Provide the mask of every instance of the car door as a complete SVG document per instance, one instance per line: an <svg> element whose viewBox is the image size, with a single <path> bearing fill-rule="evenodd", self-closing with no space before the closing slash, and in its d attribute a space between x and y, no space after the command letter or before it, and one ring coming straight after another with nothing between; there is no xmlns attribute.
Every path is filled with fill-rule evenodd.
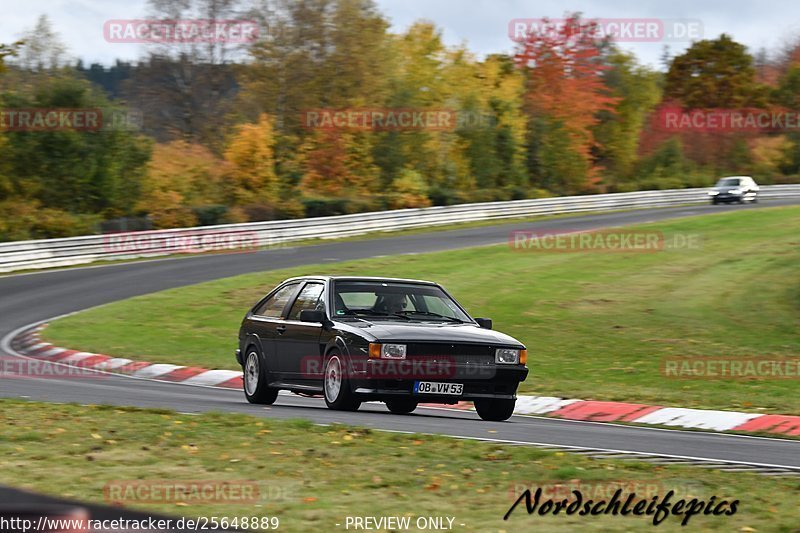
<svg viewBox="0 0 800 533"><path fill-rule="evenodd" d="M276 338L285 332L285 319L289 303L293 301L302 284L299 280L285 284L280 287L256 306L250 318L250 329L252 333L258 336L267 367L274 378L282 379L286 366L286 362L282 360L281 355L276 348Z"/></svg>
<svg viewBox="0 0 800 533"><path fill-rule="evenodd" d="M316 281L308 281L300 290L287 315L285 323L286 330L276 337L276 348L281 354L281 360L287 364L285 370L287 379L293 382L307 384L321 380L322 370L321 366L322 362L320 342L322 331L322 323L300 322L300 312L304 310L324 310L324 283Z"/></svg>

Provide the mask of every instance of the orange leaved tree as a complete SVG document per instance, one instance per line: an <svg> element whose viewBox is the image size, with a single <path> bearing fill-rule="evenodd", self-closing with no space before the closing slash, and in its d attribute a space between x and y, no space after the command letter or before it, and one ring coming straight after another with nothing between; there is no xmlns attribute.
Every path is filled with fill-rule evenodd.
<svg viewBox="0 0 800 533"><path fill-rule="evenodd" d="M567 17L563 24L550 24L547 20L542 27L545 31L531 31L521 44L515 56L518 65L527 71L528 79L526 101L532 119L545 126L534 129L545 138L539 140L543 153L552 148L562 153L557 157L551 157L546 153L541 154L541 172L550 186L562 192L575 192L592 189L598 170L592 159L592 152L595 142L592 130L599 122L598 113L604 110L612 111L618 99L609 95L609 90L603 83L602 72L609 67L603 62L602 50L603 42L597 39L597 23L582 21L578 14Z"/></svg>

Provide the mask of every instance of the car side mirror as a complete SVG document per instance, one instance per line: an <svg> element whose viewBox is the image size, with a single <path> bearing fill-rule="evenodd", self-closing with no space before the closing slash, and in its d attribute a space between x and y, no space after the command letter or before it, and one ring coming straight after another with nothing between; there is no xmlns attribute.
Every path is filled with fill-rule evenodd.
<svg viewBox="0 0 800 533"><path fill-rule="evenodd" d="M482 328L491 330L492 328L492 319L488 318L475 318L475 322Z"/></svg>
<svg viewBox="0 0 800 533"><path fill-rule="evenodd" d="M327 320L324 311L320 310L311 310L308 309L300 311L299 318L301 322L321 323L326 326Z"/></svg>

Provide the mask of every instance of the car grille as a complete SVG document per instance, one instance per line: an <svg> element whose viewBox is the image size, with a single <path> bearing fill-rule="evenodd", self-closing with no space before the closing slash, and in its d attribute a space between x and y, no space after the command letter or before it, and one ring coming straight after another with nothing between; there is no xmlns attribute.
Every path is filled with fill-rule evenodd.
<svg viewBox="0 0 800 533"><path fill-rule="evenodd" d="M407 356L414 357L429 357L434 359L445 358L459 362L464 362L486 364L494 362L494 348L486 345L464 344L432 343L407 343Z"/></svg>

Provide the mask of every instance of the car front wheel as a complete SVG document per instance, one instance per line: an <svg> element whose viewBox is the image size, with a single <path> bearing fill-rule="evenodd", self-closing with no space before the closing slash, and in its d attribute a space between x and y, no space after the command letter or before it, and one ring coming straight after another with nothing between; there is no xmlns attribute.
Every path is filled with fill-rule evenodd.
<svg viewBox="0 0 800 533"><path fill-rule="evenodd" d="M504 421L511 417L514 411L516 400L500 399L488 398L490 399L476 399L474 402L477 413L483 420L492 421Z"/></svg>
<svg viewBox="0 0 800 533"><path fill-rule="evenodd" d="M260 355L253 346L247 352L243 369L244 391L248 402L255 404L262 404L271 405L276 401L278 394L278 389L272 388L267 386L267 379Z"/></svg>
<svg viewBox="0 0 800 533"><path fill-rule="evenodd" d="M403 399L389 399L385 401L388 410L394 414L408 414L414 411L418 407L418 402L413 400Z"/></svg>
<svg viewBox="0 0 800 533"><path fill-rule="evenodd" d="M329 409L348 411L356 411L360 406L361 402L352 391L346 370L344 358L337 352L333 352L327 358L323 375L323 385L324 399Z"/></svg>

